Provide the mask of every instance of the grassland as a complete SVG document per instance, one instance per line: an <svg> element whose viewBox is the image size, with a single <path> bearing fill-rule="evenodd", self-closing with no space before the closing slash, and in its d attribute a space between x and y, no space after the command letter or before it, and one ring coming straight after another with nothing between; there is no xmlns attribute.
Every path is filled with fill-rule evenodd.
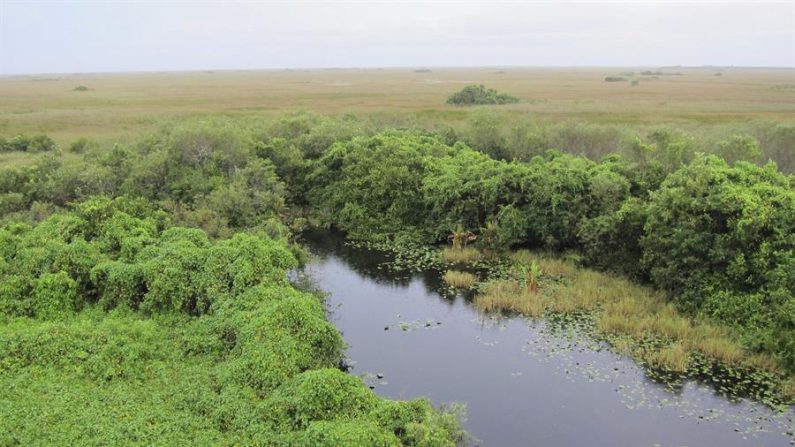
<svg viewBox="0 0 795 447"><path fill-rule="evenodd" d="M520 103L498 107L508 120L530 120L541 123L574 121L642 126L671 123L687 126L717 125L744 122L749 120L792 121L795 114L795 69L708 68L674 68L661 70L672 75L640 76L646 68L436 68L429 72L418 73L409 68L373 69L341 69L100 74L74 74L0 77L0 135L47 133L63 146L84 135L100 142L111 142L152 128L173 119L211 115L258 118L302 110L334 115L351 114L370 117L390 124L431 126L465 121L472 110L444 104L446 98L466 84L480 83L520 98ZM604 77L634 71L630 78L640 80L639 84L604 82ZM76 86L86 86L88 91L75 91Z"/></svg>

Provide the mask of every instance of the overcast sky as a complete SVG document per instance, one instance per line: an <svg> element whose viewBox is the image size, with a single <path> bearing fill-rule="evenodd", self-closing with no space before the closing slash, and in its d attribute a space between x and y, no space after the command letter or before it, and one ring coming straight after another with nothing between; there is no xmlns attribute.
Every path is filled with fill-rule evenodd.
<svg viewBox="0 0 795 447"><path fill-rule="evenodd" d="M521 65L536 66L589 66L600 65L643 66L684 65L795 66L795 1L763 2L519 2L431 1L399 2L379 1L203 2L173 1L22 1L0 0L0 74L71 72L330 67L445 66Z"/></svg>

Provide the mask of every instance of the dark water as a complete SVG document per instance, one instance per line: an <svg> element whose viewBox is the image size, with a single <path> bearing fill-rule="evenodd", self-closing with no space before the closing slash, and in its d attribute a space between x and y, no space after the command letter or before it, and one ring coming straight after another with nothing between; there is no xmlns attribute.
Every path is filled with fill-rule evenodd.
<svg viewBox="0 0 795 447"><path fill-rule="evenodd" d="M326 234L307 238L316 259L307 269L319 287L328 292L331 317L349 345L347 353L353 366L351 373L361 375L383 397L406 400L425 395L436 404L459 402L467 405L467 429L486 446L790 446L795 413L776 414L760 404L747 401L731 402L704 385L689 383L674 392L647 379L643 372L629 360L616 355L576 332L555 330L548 322L532 322L522 318L498 319L482 315L463 297L445 298L438 293L439 279L435 272L398 277L377 268L384 259L377 253L344 247L340 239Z"/></svg>

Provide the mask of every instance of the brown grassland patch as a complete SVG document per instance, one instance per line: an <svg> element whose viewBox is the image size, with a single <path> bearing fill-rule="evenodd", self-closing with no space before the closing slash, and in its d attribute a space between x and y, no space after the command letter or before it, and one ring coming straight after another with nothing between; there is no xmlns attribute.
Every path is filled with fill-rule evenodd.
<svg viewBox="0 0 795 447"><path fill-rule="evenodd" d="M641 83L633 88L627 83L605 83L603 78L630 69L614 68L566 68L476 67L472 68L435 68L431 72L417 73L411 68L369 69L257 70L234 71L24 75L0 77L0 135L47 133L63 146L82 136L102 142L113 141L154 128L167 120L210 115L262 118L303 110L321 114L375 116L427 127L464 121L475 108L462 108L445 104L446 98L466 84L480 83L521 98L521 103L489 108L500 111L506 121L527 120L544 123L571 121L641 125L654 125L666 122L705 124L745 122L750 119L791 120L795 109L795 88L781 88L792 84L794 69L728 68L717 78L710 68L676 68L682 76L662 76L657 79L637 75ZM88 87L89 91L74 91L80 85ZM643 68L632 68L638 74Z"/></svg>

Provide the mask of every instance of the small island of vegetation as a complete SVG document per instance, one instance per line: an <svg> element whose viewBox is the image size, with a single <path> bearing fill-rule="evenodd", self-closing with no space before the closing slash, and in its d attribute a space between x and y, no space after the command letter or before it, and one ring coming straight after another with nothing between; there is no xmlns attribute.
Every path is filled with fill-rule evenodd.
<svg viewBox="0 0 795 447"><path fill-rule="evenodd" d="M513 96L503 93L499 93L493 89L487 89L483 84L472 84L465 87L460 91L450 96L447 100L447 104L466 106L479 105L495 105L516 103L520 100Z"/></svg>

